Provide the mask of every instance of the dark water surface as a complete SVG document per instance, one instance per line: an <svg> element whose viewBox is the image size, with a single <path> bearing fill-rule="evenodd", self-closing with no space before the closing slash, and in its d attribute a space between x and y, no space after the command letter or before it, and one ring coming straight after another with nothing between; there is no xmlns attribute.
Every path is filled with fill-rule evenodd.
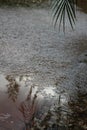
<svg viewBox="0 0 87 130"><path fill-rule="evenodd" d="M5 76L1 75L0 78L0 83L1 81L0 88L0 129L5 129L14 130L18 129L23 130L24 127L27 122L29 122L29 113L28 113L31 106L30 104L31 100L34 101L35 105L35 109L34 112L36 113L34 117L38 120L40 120L40 121L44 119L46 115L49 110L53 111L54 107L54 105L58 99L58 95L61 93L58 94L56 91L55 87L50 86L45 88L46 87L43 87L36 85L32 83L32 79L29 75L21 76L14 77L10 75ZM61 107L66 101L66 95L64 94L62 94L61 99ZM54 118L56 115L53 116L54 119L49 120L51 125L54 122L51 120L55 120L55 118ZM37 96L36 99L34 99L35 95ZM26 114L24 116L24 110ZM31 111L30 113L32 113Z"/></svg>

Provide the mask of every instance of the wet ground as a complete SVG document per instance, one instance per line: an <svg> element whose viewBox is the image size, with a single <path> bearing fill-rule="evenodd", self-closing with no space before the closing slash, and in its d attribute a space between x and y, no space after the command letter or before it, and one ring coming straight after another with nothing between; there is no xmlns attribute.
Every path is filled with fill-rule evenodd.
<svg viewBox="0 0 87 130"><path fill-rule="evenodd" d="M38 106L37 113L42 111L42 115L52 107L53 110L53 105L57 98L59 99L59 95L62 95L61 100L62 104L67 102L66 99L75 98L78 88L83 92L87 92L87 34L87 14L80 9L77 12L77 19L76 26L74 31L72 31L68 22L66 25L66 34L59 32L58 28L54 29L51 23L51 17L50 10L46 8L40 9L35 8L29 9L31 8L17 7L8 7L0 7L0 74L1 72L0 79L0 130L7 130L7 128L12 130L23 129L25 121L24 122L25 117L23 118L24 107L23 102L28 108L30 100L29 96L30 97L35 100L35 105ZM34 98L35 94L36 94L38 98ZM22 109L19 108L22 106Z"/></svg>

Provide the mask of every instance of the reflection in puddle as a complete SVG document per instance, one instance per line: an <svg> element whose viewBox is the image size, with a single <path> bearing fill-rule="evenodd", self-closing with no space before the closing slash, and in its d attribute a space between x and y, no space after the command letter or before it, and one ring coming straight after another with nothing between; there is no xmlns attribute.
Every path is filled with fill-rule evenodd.
<svg viewBox="0 0 87 130"><path fill-rule="evenodd" d="M83 128L79 123L78 125L79 127L76 126L75 120L73 114L78 116L77 119L81 117L78 115L83 113L84 116L84 110L86 114L86 112L78 103L80 100L80 98L78 94L79 100L78 98L77 102L73 101L69 101L68 103L67 94L65 93L58 93L54 90L57 88L50 86L48 86L42 87L36 84L33 84L33 79L28 76L29 75L23 76L16 76L16 77L9 75L5 76L7 77L1 76L0 77L0 83L1 81L0 88L0 129L5 130L50 130L59 130L57 129L63 130L61 129L68 130L66 129L73 130L73 129L80 130L78 129ZM86 104L86 99L84 98L83 98L85 102ZM84 126L84 130L85 130L86 126Z"/></svg>
<svg viewBox="0 0 87 130"><path fill-rule="evenodd" d="M47 87L43 90L43 93L47 93L46 94L51 96L55 96L55 91L54 93L53 87L49 87L51 86Z"/></svg>
<svg viewBox="0 0 87 130"><path fill-rule="evenodd" d="M32 94L32 90L33 86L31 86L29 93L25 101L21 103L20 108L19 106L19 111L22 113L24 120L26 128L26 130L32 127L34 122L34 118L36 114L37 110L37 101L36 103L37 96L37 92L35 93L33 99L31 95Z"/></svg>
<svg viewBox="0 0 87 130"><path fill-rule="evenodd" d="M9 96L9 98L10 98L15 102L17 98L19 91L19 86L15 79L12 77L8 75L9 76L6 76L7 81L8 79L9 84L7 84L7 88L8 88L7 92Z"/></svg>
<svg viewBox="0 0 87 130"><path fill-rule="evenodd" d="M9 118L10 116L10 114L6 113L8 114L1 113L0 116L0 121L3 121Z"/></svg>
<svg viewBox="0 0 87 130"><path fill-rule="evenodd" d="M15 130L17 126L20 130L21 129L25 126L25 129L28 130L31 128L38 129L44 129L48 127L52 127L53 123L57 125L57 117L55 113L56 103L57 101L58 95L55 91L55 87L50 86L46 87L42 87L36 84L33 84L32 81L33 79L29 76L28 75L22 76L16 76L16 77L9 75L5 76L7 77L1 76L1 80L3 83L0 87L0 92L1 97L0 104L0 124L2 127L4 122L5 124L5 126L10 130L13 126ZM18 123L16 122L20 122L18 127ZM11 124L8 124L9 123Z"/></svg>

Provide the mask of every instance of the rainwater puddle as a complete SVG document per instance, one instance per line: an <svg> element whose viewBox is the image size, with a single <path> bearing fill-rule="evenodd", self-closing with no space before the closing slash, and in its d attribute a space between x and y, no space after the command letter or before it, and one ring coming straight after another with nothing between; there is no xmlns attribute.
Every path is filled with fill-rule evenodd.
<svg viewBox="0 0 87 130"><path fill-rule="evenodd" d="M40 129L47 127L51 127L53 124L57 124L58 116L56 115L56 111L58 111L58 107L60 109L65 104L67 104L66 94L58 94L58 92L56 92L56 90L55 86L46 86L42 87L37 84L33 84L33 79L28 75L15 76L15 77L11 75L3 76L5 75L0 75L0 129L5 130L27 130L28 127L28 130L29 130L30 126L34 128L36 130L37 126ZM62 111L60 110L59 110L60 112ZM64 115L64 112L63 113Z"/></svg>

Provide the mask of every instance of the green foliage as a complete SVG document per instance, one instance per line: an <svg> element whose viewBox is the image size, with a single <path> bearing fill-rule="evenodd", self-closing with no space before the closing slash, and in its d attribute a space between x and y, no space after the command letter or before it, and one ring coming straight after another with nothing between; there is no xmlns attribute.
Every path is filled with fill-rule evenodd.
<svg viewBox="0 0 87 130"><path fill-rule="evenodd" d="M51 9L52 7L53 16L53 20L54 26L56 26L58 19L59 21L59 26L60 28L62 22L63 24L63 29L65 29L65 25L66 15L68 16L69 21L72 28L73 30L73 25L75 24L76 16L76 8L75 10L76 6L76 0L53 0L52 2Z"/></svg>

